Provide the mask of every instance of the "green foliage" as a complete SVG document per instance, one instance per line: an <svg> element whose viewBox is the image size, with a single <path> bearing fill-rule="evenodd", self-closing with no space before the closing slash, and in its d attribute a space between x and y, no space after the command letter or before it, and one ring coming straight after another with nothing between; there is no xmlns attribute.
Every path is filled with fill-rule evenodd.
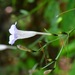
<svg viewBox="0 0 75 75"><path fill-rule="evenodd" d="M34 37L27 39L19 40L18 39L14 45L16 46L20 44L21 45L19 48L12 50L14 51L9 50L3 51L0 52L0 75L44 75L44 72L47 70L52 70L48 75L60 75L60 74L64 75L65 71L63 68L63 67L65 68L63 64L60 64L60 60L63 58L64 58L62 61L65 65L64 61L69 62L69 65L72 65L70 69L66 71L68 75L74 75L75 65L75 61L74 63L75 57L74 59L75 55L75 27L75 0L11 0L3 1L5 0L0 0L0 26L1 24L0 29L1 31L0 36L0 43L8 44L7 42L9 37L8 30L11 24L16 21L18 22L17 27L19 29L26 30L30 31L30 30L34 31L35 30L40 32L44 32L44 28L46 33L50 33L53 35L47 36L38 36L38 35ZM10 13L6 12L5 8L9 6L10 6L12 10L12 12ZM66 57L66 59L68 58L70 59L70 63L68 60L64 60ZM11 9L6 10L8 11ZM54 69L55 67L55 71Z"/></svg>
<svg viewBox="0 0 75 75"><path fill-rule="evenodd" d="M51 1L53 0L49 1L47 6L46 7L44 14L45 19L48 21L51 27L49 30L49 31L54 32L58 32L58 28L57 19L56 17L59 13L59 5L55 0Z"/></svg>
<svg viewBox="0 0 75 75"><path fill-rule="evenodd" d="M62 18L62 24L61 29L62 27L63 31L67 31L71 29L75 26L75 17L73 16L75 16L74 12L75 14L75 10L73 11L71 11L67 13L62 15L63 20ZM70 1L72 0L69 0L66 8L68 8L65 10L69 10L75 8L74 0Z"/></svg>
<svg viewBox="0 0 75 75"><path fill-rule="evenodd" d="M75 61L72 65L72 68L70 72L69 71L69 75L74 75L75 73Z"/></svg>

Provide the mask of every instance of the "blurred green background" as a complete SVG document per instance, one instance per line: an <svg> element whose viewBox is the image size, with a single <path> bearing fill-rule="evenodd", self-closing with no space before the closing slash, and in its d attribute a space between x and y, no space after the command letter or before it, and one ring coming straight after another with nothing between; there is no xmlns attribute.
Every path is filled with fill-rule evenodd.
<svg viewBox="0 0 75 75"><path fill-rule="evenodd" d="M17 48L15 49L9 49L1 50L0 48L0 75L74 75L75 73L75 36L75 31L73 31L69 36L69 37L62 34L63 35L59 38L60 37L58 36L38 36L38 35L34 37L26 39L21 40L17 40L13 46ZM75 28L75 10L70 11L62 14L61 15L59 14L68 10L73 9L75 8L75 0L0 0L0 44L4 44L9 46L8 42L9 40L9 35L10 35L8 31L11 25L17 21L18 22L17 27L18 29L22 30L35 31L42 32L46 32L54 34L58 34L61 32L67 32L67 33L74 28ZM55 59L58 55L62 47L63 45L64 47L58 59L55 62ZM20 45L23 47L18 48L15 46ZM33 52L28 52L24 50L30 50ZM54 61L52 64L49 65L47 65L53 61ZM66 40L67 39L67 41L64 46L64 43ZM60 39L56 40L58 38ZM43 67L46 66L46 68ZM68 39L66 38L68 37ZM43 47L44 46L46 47ZM42 69L43 68L45 69Z"/></svg>

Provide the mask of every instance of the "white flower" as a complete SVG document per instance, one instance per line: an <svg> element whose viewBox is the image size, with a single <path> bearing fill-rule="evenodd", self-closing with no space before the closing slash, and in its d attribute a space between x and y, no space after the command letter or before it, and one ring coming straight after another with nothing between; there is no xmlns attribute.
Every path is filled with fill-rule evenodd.
<svg viewBox="0 0 75 75"><path fill-rule="evenodd" d="M8 48L6 45L0 44L0 50L4 50Z"/></svg>
<svg viewBox="0 0 75 75"><path fill-rule="evenodd" d="M3 44L0 44L0 51L7 49L16 49L16 47L15 46L11 46Z"/></svg>
<svg viewBox="0 0 75 75"><path fill-rule="evenodd" d="M52 35L50 33L46 33L33 31L26 31L18 30L16 27L17 22L14 23L16 24L14 24L10 27L9 32L11 34L9 38L9 44L13 45L14 44L16 40L21 39L28 38L32 37L36 35Z"/></svg>

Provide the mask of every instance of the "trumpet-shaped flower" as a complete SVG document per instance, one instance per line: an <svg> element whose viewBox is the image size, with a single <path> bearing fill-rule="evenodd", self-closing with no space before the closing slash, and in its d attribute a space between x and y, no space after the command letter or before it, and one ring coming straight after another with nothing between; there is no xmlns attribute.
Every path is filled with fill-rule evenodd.
<svg viewBox="0 0 75 75"><path fill-rule="evenodd" d="M28 31L18 30L16 27L17 22L14 23L16 24L12 24L9 30L10 35L11 34L9 38L9 44L13 45L14 44L16 40L21 39L29 38L34 36L37 35L52 35L50 33L46 33L33 31Z"/></svg>

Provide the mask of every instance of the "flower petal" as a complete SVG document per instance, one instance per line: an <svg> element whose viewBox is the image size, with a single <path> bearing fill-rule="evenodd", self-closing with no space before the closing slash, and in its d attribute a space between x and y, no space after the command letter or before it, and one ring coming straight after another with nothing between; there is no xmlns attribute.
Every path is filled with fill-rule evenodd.
<svg viewBox="0 0 75 75"><path fill-rule="evenodd" d="M14 23L16 24L14 24L10 27L9 32L11 34L15 34L16 30L17 30L16 26L17 22Z"/></svg>
<svg viewBox="0 0 75 75"><path fill-rule="evenodd" d="M18 30L17 33L16 37L17 35L17 39L23 39L32 37L38 34L36 33L38 32L30 31L26 31Z"/></svg>
<svg viewBox="0 0 75 75"><path fill-rule="evenodd" d="M13 45L14 43L17 39L16 40L15 35L10 35L9 40L9 44Z"/></svg>

